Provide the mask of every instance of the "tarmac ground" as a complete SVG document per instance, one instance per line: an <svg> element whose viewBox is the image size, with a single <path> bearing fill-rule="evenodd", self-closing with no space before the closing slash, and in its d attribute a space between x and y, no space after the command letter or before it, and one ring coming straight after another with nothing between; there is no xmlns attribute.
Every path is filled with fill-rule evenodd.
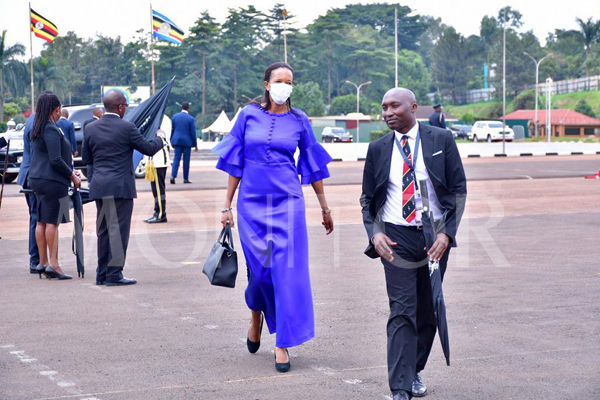
<svg viewBox="0 0 600 400"><path fill-rule="evenodd" d="M386 321L389 313L382 264L363 255L367 242L359 205L362 162L333 163L331 179L325 185L335 224L334 234L325 237L318 204L310 186L305 187L312 281L316 323L316 339L291 350L292 371L278 375L273 366L274 335L263 334L260 352L249 355L244 345L250 317L244 299L246 276L241 249L238 256L240 269L235 290L210 286L201 268L218 233L226 175L206 166L192 169L192 185L167 185L168 224L144 225L153 205L148 182L139 179L125 276L138 278L139 284L128 287L95 286L94 274L96 259L95 206L85 205L86 278L63 281L40 279L27 271L27 206L16 185L7 185L0 215L0 399L77 399L82 400L155 399L389 399L386 360ZM450 331L451 367L447 367L437 338L423 376L429 388L428 399L600 399L600 274L598 238L600 222L600 181L582 179L600 169L600 158L594 156L464 159L469 181L467 207L457 240L459 246L452 251L444 285ZM61 263L66 273L77 275L71 250L72 224L61 225Z"/></svg>

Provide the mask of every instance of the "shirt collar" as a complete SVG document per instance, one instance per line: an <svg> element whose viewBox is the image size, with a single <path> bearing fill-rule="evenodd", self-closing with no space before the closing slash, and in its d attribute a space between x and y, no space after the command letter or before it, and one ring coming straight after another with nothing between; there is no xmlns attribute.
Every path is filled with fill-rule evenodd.
<svg viewBox="0 0 600 400"><path fill-rule="evenodd" d="M113 115L118 117L121 118L118 114L110 112L105 112L104 115Z"/></svg>
<svg viewBox="0 0 600 400"><path fill-rule="evenodd" d="M402 136L406 135L411 139L415 140L419 130L419 124L417 121L414 126L410 129L408 133L404 134L401 133L397 131L395 131L396 136L398 139L399 141L402 137Z"/></svg>
<svg viewBox="0 0 600 400"><path fill-rule="evenodd" d="M187 110L183 110L181 111L187 114L189 112Z"/></svg>
<svg viewBox="0 0 600 400"><path fill-rule="evenodd" d="M62 116L61 115L60 119L65 119L66 121L66 118Z"/></svg>
<svg viewBox="0 0 600 400"><path fill-rule="evenodd" d="M94 115L93 117L94 119L98 119L100 118Z"/></svg>

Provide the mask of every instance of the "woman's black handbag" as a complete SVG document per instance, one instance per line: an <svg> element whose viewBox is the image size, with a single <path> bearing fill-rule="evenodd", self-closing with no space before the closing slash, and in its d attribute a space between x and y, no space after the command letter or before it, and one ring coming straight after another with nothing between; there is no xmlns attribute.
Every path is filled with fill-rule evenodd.
<svg viewBox="0 0 600 400"><path fill-rule="evenodd" d="M234 248L233 243L231 227L228 222L226 226L222 231L217 240L214 244L206 262L203 268L203 272L208 278L212 285L234 288L238 271L237 258L237 254Z"/></svg>

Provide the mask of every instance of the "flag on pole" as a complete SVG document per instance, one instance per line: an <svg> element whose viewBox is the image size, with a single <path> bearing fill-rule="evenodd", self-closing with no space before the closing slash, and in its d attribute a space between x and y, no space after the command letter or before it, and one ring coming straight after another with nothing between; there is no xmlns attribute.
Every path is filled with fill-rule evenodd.
<svg viewBox="0 0 600 400"><path fill-rule="evenodd" d="M177 45L180 45L183 41L184 32L172 21L167 17L165 15L161 14L154 10L152 10L153 25L153 36L158 39L168 41Z"/></svg>
<svg viewBox="0 0 600 400"><path fill-rule="evenodd" d="M50 21L39 14L30 8L31 31L38 37L50 43L59 35L58 29L55 24Z"/></svg>

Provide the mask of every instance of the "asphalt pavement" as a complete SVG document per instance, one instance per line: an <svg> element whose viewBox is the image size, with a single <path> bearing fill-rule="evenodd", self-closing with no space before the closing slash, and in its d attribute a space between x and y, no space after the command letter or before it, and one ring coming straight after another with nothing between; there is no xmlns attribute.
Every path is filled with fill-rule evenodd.
<svg viewBox="0 0 600 400"><path fill-rule="evenodd" d="M18 195L7 197L0 212L0 310L0 399L318 399L388 399L386 352L387 297L381 264L362 255L367 239L362 226L359 205L361 163L334 163L328 196L336 225L334 234L325 237L319 218L318 205L309 186L305 188L308 212L311 276L315 306L316 339L291 350L292 371L278 375L273 366L274 337L264 332L260 352L251 356L244 346L250 316L244 302L245 273L242 253L236 289L211 287L200 269L218 232L216 220L225 191L209 189L226 175L195 168L192 185L168 185L169 224L149 226L141 221L151 208L151 194L142 191L135 206L133 231L124 275L139 279L139 284L131 287L94 286L95 243L92 206L86 206L86 278L62 282L30 276L26 268L26 206ZM598 158L557 157L552 170L543 160L465 160L470 179L467 209L444 283L450 329L451 367L446 367L437 338L424 377L429 387L429 399L600 399L600 303L600 275L598 241L600 182L578 176L598 172ZM61 262L67 272L74 273L69 226L61 226Z"/></svg>

